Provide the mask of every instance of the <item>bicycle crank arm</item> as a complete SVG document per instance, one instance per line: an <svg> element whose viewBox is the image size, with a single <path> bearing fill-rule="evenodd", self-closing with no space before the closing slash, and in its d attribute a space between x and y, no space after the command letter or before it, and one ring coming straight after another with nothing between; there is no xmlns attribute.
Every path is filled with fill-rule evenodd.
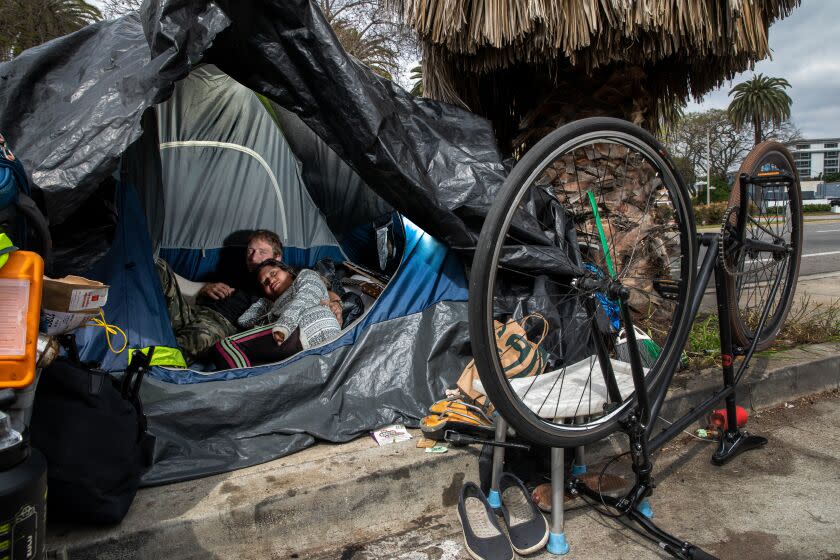
<svg viewBox="0 0 840 560"><path fill-rule="evenodd" d="M492 446L530 451L530 445L517 443L504 442L488 439L478 438L459 433L453 430L446 430L444 434L444 440L455 445L478 444L483 444Z"/></svg>

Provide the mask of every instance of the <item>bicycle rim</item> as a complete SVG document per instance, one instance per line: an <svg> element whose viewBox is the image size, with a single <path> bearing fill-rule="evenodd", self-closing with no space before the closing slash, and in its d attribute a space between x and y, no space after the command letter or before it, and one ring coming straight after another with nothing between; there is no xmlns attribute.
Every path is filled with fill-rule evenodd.
<svg viewBox="0 0 840 560"><path fill-rule="evenodd" d="M688 323L687 306L695 260L694 231L684 187L657 142L645 131L617 119L592 118L562 127L537 144L517 165L498 196L482 230L471 274L470 325L473 348L483 390L521 436L544 445L565 446L586 444L610 434L635 400L629 364L629 350L615 300L598 290L574 289L572 277L581 274L596 279L614 278L631 292L627 300L645 367L647 391L655 387L668 363L673 367L682 348ZM510 360L496 343L497 324L509 325L535 313L548 321L548 334L539 349L546 355L544 374L508 379ZM531 342L539 338L539 327L525 328Z"/></svg>
<svg viewBox="0 0 840 560"><path fill-rule="evenodd" d="M733 188L729 203L731 209L722 231L723 259L727 269L726 288L730 299L729 317L736 343L742 346L749 346L754 339L762 311L769 302L769 314L760 334L756 350L762 350L770 346L780 331L791 305L799 273L802 237L801 195L796 167L788 151L780 143L769 141L757 146L747 157L739 170L739 176ZM768 252L748 251L731 242L731 237L740 227L737 223L738 210L743 206L740 191L740 174L752 176L777 172L788 173L795 179L790 183L781 181L760 186L747 185L744 230L746 238L790 247L785 256L773 256ZM774 282L781 275L780 285L771 301L770 296Z"/></svg>

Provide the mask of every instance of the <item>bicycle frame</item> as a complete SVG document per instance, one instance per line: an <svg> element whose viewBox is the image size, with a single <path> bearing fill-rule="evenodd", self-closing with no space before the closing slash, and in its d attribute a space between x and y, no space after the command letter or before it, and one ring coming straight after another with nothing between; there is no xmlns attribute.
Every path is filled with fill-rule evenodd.
<svg viewBox="0 0 840 560"><path fill-rule="evenodd" d="M763 446L768 440L741 431L736 424L736 388L746 369L760 338L758 333L749 348L741 348L734 345L727 311L732 304L725 286L726 271L721 261L719 233L698 235L697 242L707 248L699 271L695 277L694 291L690 295L688 312L692 322L699 310L708 284L714 274L720 338L723 386L712 392L701 402L656 435L651 435L680 359L679 353L674 353L664 365L665 377L652 395L648 394L630 313L622 297L620 304L622 317L628 337L631 367L638 404L626 414L620 424L630 440L630 449L636 481L632 489L622 499L602 496L573 477L568 484L569 492L582 494L616 509L640 526L664 550L679 558L700 559L712 557L690 543L678 539L659 528L637 509L642 500L652 493L653 483L650 454L672 439L698 418L706 414L721 401L725 401L728 421L721 434L719 445L712 458L714 464L723 465L741 452ZM739 212L734 242L753 250L776 253L781 250L778 246L765 243L753 243L745 238L743 211ZM784 275L779 273L775 278L755 331L761 333ZM742 200L747 200L746 190L753 178L742 177ZM734 365L735 356L744 357L736 373ZM686 331L677 343L680 347L684 346L688 335Z"/></svg>

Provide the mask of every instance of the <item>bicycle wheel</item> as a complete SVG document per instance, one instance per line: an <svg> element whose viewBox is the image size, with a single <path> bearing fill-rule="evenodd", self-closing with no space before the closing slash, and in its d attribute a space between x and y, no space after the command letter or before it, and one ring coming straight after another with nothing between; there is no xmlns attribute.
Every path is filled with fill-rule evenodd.
<svg viewBox="0 0 840 560"><path fill-rule="evenodd" d="M626 300L635 331L642 339L637 345L644 357L647 391L655 387L668 367L676 367L689 324L687 302L693 281L696 253L694 224L685 187L659 143L648 133L625 121L606 118L589 118L559 128L534 146L518 163L505 182L482 228L471 270L469 312L472 349L484 393L521 436L541 445L566 447L591 443L616 430L619 420L635 400L622 323L615 300L603 286L610 282L630 290ZM548 320L548 333L539 349L547 365L541 375L509 379L510 364L497 344L498 327L537 313Z"/></svg>
<svg viewBox="0 0 840 560"><path fill-rule="evenodd" d="M736 344L748 347L757 336L756 331L763 308L769 304L768 317L758 337L757 350L763 350L771 344L781 329L791 305L799 273L802 239L802 205L798 173L791 154L779 142L767 141L756 146L742 163L730 196L729 205L721 233L721 255L726 271L726 288L730 303L729 318ZM781 275L779 287L771 300L771 293L775 279ZM742 176L752 178L742 187ZM767 249L768 245L785 249L776 251ZM747 198L742 202L742 191Z"/></svg>

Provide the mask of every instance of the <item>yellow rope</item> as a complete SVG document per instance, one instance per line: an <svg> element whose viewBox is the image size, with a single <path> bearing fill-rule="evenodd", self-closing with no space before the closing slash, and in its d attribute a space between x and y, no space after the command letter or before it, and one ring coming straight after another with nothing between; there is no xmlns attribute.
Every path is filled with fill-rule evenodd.
<svg viewBox="0 0 840 560"><path fill-rule="evenodd" d="M102 308L99 311L99 317L91 317L83 326L100 327L104 329L106 338L109 348L112 353L118 354L124 351L127 345L127 337L123 330L115 325L108 324L103 313ZM120 334L124 340L123 344L119 350L115 350L111 342L111 335Z"/></svg>

